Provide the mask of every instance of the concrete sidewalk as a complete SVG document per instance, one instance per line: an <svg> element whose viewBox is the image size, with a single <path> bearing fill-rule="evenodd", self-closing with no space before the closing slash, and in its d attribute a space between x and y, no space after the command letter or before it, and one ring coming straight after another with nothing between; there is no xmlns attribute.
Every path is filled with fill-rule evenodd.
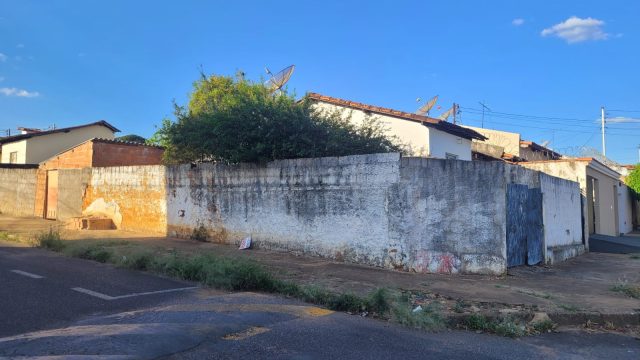
<svg viewBox="0 0 640 360"><path fill-rule="evenodd" d="M301 284L321 286L337 291L366 294L377 288L383 287L409 292L416 301L437 299L451 310L461 300L483 310L496 312L502 310L542 311L567 317L577 317L587 314L604 314L625 324L640 324L640 300L610 290L615 284L624 283L633 286L640 286L640 261L628 255L595 253L590 253L550 267L539 266L511 268L505 276L416 274L330 261L325 259L297 256L293 254L254 249L242 251L230 246L116 231L66 231L62 231L66 239L127 239L127 248L138 247L158 252L177 251L194 254L213 253L225 256L248 258L257 261L282 278ZM27 223L32 231L43 224L41 219L19 219L0 216L0 231L9 228L23 228ZM51 226L52 222L45 222L44 226Z"/></svg>
<svg viewBox="0 0 640 360"><path fill-rule="evenodd" d="M636 233L631 233L624 236L611 236L595 234L591 235L589 239L590 251L593 252L612 253L621 254L640 253L640 234Z"/></svg>

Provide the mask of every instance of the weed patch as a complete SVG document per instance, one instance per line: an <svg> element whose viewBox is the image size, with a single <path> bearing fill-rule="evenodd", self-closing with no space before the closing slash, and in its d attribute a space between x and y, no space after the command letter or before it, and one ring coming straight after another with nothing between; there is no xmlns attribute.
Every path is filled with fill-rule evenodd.
<svg viewBox="0 0 640 360"><path fill-rule="evenodd" d="M514 338L519 337L526 335L526 331L525 327L520 325L515 321L511 318L508 317L503 319L499 322L494 324L493 330L497 335L501 336Z"/></svg>
<svg viewBox="0 0 640 360"><path fill-rule="evenodd" d="M72 246L68 247L65 251L68 255L79 258L84 259L96 261L103 263L105 263L111 260L113 256L113 254L111 250L105 248L104 246L96 244L85 246Z"/></svg>
<svg viewBox="0 0 640 360"><path fill-rule="evenodd" d="M60 234L58 231L54 231L51 229L47 232L41 233L36 235L35 242L38 247L47 249L58 252L62 251L66 246L66 245L62 239Z"/></svg>
<svg viewBox="0 0 640 360"><path fill-rule="evenodd" d="M209 236L207 228L202 224L201 223L198 227L194 228L191 235L190 234L190 239L202 242L206 242L208 240Z"/></svg>
<svg viewBox="0 0 640 360"><path fill-rule="evenodd" d="M636 254L631 254L630 257L632 259L640 260L640 253L634 253Z"/></svg>
<svg viewBox="0 0 640 360"><path fill-rule="evenodd" d="M537 322L533 324L533 329L538 333L543 333L551 331L555 328L555 324L550 320L546 320L538 322Z"/></svg>
<svg viewBox="0 0 640 360"><path fill-rule="evenodd" d="M572 312L576 312L580 310L580 308L574 305L568 304L562 304L558 305L560 308L566 311Z"/></svg>
<svg viewBox="0 0 640 360"><path fill-rule="evenodd" d="M638 299L640 299L640 286L636 286L630 285L626 283L619 283L612 287L611 290L612 291L621 293L633 298Z"/></svg>
<svg viewBox="0 0 640 360"><path fill-rule="evenodd" d="M401 298L393 305L392 312L395 320L400 324L409 327L427 330L438 330L443 329L446 325L443 317L441 313L441 305L437 302L433 302L417 310L412 308L406 299Z"/></svg>

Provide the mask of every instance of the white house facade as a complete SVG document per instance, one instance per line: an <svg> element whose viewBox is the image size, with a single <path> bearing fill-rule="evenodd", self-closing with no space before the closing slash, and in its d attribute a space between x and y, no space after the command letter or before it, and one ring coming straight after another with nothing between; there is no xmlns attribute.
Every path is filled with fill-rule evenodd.
<svg viewBox="0 0 640 360"><path fill-rule="evenodd" d="M471 145L472 139L485 139L482 135L474 131L442 120L386 108L369 105L313 93L308 93L307 97L313 102L316 109L325 112L333 112L338 111L345 117L350 117L350 121L356 124L360 124L368 118L373 117L384 125L387 135L396 137L400 142L408 147L410 155L415 156L446 159L471 160Z"/></svg>
<svg viewBox="0 0 640 360"><path fill-rule="evenodd" d="M97 122L78 126L44 131L31 130L25 133L8 137L0 138L0 144L1 154L0 163L25 164L37 164L48 159L54 155L88 140L94 138L102 138L111 140L115 138L114 133L120 131L105 121L99 121Z"/></svg>

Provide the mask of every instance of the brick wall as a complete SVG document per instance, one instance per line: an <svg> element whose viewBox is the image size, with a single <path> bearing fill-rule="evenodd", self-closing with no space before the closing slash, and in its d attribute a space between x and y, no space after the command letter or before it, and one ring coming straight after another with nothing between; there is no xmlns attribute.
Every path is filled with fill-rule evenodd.
<svg viewBox="0 0 640 360"><path fill-rule="evenodd" d="M164 151L162 148L147 146L132 144L120 144L108 142L100 142L99 140L93 142L93 166L97 167L120 166L151 165L160 165L162 161L162 156Z"/></svg>
<svg viewBox="0 0 640 360"><path fill-rule="evenodd" d="M58 155L42 163L40 169L44 170L65 168L66 169L74 169L78 168L91 167L93 154L93 142L86 142Z"/></svg>

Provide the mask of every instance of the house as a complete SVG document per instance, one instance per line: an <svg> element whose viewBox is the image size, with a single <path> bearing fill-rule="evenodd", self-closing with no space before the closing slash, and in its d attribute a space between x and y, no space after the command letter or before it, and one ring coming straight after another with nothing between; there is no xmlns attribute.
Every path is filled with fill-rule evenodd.
<svg viewBox="0 0 640 360"><path fill-rule="evenodd" d="M43 131L36 129L20 128L22 134L0 138L0 163L21 164L37 164L50 158L54 155L90 139L95 138L114 139L114 133L119 132L119 130L104 120L77 126Z"/></svg>
<svg viewBox="0 0 640 360"><path fill-rule="evenodd" d="M584 234L597 234L615 236L632 232L634 224L634 211L635 203L631 196L630 190L621 179L621 175L603 163L594 158L563 158L565 159L521 162L517 165L543 172L550 175L578 182L580 185L583 207L582 211Z"/></svg>
<svg viewBox="0 0 640 360"><path fill-rule="evenodd" d="M552 160L562 159L562 155L546 147L531 141L522 140L521 134L510 132L467 126L463 126L481 134L487 139L483 140L473 140L472 145L472 149L475 160L493 160L500 159L514 162L529 161Z"/></svg>
<svg viewBox="0 0 640 360"><path fill-rule="evenodd" d="M327 96L315 93L308 93L307 98L314 102L315 108L328 113L338 111L345 117L350 116L350 121L360 125L367 117L372 116L380 120L385 127L388 135L397 137L401 142L409 147L409 153L414 156L448 159L471 160L471 140L484 140L486 138L477 132L442 120L420 115Z"/></svg>
<svg viewBox="0 0 640 360"><path fill-rule="evenodd" d="M131 142L127 142L109 139L93 138L65 150L40 163L36 181L35 208L35 215L51 219L63 219L81 215L78 211L82 204L77 204L71 199L59 199L59 186L70 186L64 179L66 175L64 169L79 169L93 167L154 165L160 165L164 151L163 147ZM73 183L77 187L81 187L82 183Z"/></svg>

